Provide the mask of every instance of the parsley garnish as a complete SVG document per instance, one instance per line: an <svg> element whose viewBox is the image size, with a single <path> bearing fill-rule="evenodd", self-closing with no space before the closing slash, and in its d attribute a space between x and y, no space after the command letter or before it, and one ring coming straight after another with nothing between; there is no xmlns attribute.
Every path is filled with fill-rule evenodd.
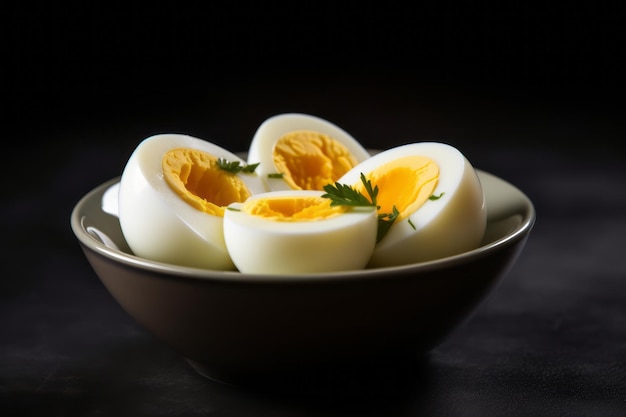
<svg viewBox="0 0 626 417"><path fill-rule="evenodd" d="M334 186L330 184L324 186L324 190L326 193L322 197L331 199L331 206L343 205L348 206L374 206L379 208L376 203L376 199L378 192L378 186L372 189L371 185L371 181L365 179L364 175L361 173L361 180L366 188L366 190L370 196L370 200L361 193L350 186L336 182Z"/></svg>
<svg viewBox="0 0 626 417"><path fill-rule="evenodd" d="M384 213L378 215L378 221L377 238L376 242L378 243L387 233L397 218L400 213L394 204L392 213Z"/></svg>
<svg viewBox="0 0 626 417"><path fill-rule="evenodd" d="M239 161L229 161L224 158L218 158L217 163L219 168L225 171L230 172L236 174L240 172L247 173L253 173L259 164L259 163L247 165L246 164L242 165Z"/></svg>
<svg viewBox="0 0 626 417"><path fill-rule="evenodd" d="M442 192L437 196L433 194L428 199L432 201L434 201L439 199L446 193Z"/></svg>
<svg viewBox="0 0 626 417"><path fill-rule="evenodd" d="M378 186L372 187L371 181L367 179L362 172L360 178L370 199L358 191L350 186L336 182L334 185L328 184L323 187L325 192L322 197L331 199L331 206L335 206L340 205L356 207L361 206L374 206L377 210L381 208L377 204ZM378 214L378 220L377 243L384 237L399 215L399 212L394 204L392 213L384 213Z"/></svg>

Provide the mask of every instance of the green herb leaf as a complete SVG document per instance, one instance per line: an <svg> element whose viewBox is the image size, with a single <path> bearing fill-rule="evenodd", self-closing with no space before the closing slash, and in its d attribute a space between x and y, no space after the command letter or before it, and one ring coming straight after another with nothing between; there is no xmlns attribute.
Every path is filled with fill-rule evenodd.
<svg viewBox="0 0 626 417"><path fill-rule="evenodd" d="M442 192L437 196L433 194L428 199L432 201L435 201L441 198L441 197L446 193Z"/></svg>
<svg viewBox="0 0 626 417"><path fill-rule="evenodd" d="M334 185L328 184L323 187L326 192L322 197L331 199L331 206L336 206L340 205L349 206L376 206L370 200L361 193L350 186L336 182Z"/></svg>
<svg viewBox="0 0 626 417"><path fill-rule="evenodd" d="M218 158L217 163L219 168L223 170L231 173L236 174L240 172L249 173L253 173L259 164L259 163L248 165L243 165L238 161L230 161L224 158Z"/></svg>
<svg viewBox="0 0 626 417"><path fill-rule="evenodd" d="M369 196L369 199L359 191L350 186L336 182L334 185L330 184L323 187L325 192L322 197L331 199L331 206L336 206L340 205L349 206L374 206L377 210L380 208L377 204L377 198L379 190L377 186L372 187L371 181L367 179L362 172L360 178ZM378 214L377 243L386 235L390 228L397 218L399 214L399 212L394 204L392 213L382 213Z"/></svg>
<svg viewBox="0 0 626 417"><path fill-rule="evenodd" d="M378 221L377 238L376 243L379 243L382 239L388 232L395 221L400 214L395 205L394 204L392 213L384 213L378 215Z"/></svg>
<svg viewBox="0 0 626 417"><path fill-rule="evenodd" d="M250 164L246 165L242 168L242 172L247 173L253 173L259 165L261 163L256 163L254 164Z"/></svg>
<svg viewBox="0 0 626 417"><path fill-rule="evenodd" d="M367 179L363 173L361 173L360 176L361 181L363 184L370 197L372 205L376 206L378 210L378 208L377 204L378 186L372 187L371 180Z"/></svg>

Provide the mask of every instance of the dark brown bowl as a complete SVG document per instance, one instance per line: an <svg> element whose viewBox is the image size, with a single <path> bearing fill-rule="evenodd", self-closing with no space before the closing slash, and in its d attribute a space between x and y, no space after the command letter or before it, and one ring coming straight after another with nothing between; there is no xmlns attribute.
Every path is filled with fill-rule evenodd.
<svg viewBox="0 0 626 417"><path fill-rule="evenodd" d="M150 332L183 356L201 374L221 381L238 382L255 375L294 370L331 363L366 360L392 351L417 355L427 352L439 344L472 313L513 265L523 248L535 221L534 206L527 196L511 184L483 171L478 171L485 192L488 218L486 235L481 246L475 250L442 259L403 266L345 272L284 276L253 275L234 272L188 268L146 260L132 255L123 237L117 217L105 213L101 206L103 194L120 179L113 179L97 187L78 202L71 215L71 226L89 262L104 285L126 312Z"/></svg>

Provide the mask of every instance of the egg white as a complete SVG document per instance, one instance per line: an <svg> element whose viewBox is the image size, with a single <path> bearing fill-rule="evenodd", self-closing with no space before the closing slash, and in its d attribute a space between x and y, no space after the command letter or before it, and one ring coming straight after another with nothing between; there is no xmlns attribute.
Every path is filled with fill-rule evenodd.
<svg viewBox="0 0 626 417"><path fill-rule="evenodd" d="M405 219L394 223L384 238L376 246L367 267L383 267L427 261L457 254L478 247L483 237L486 225L486 211L484 193L478 177L472 165L460 151L451 145L435 142L422 142L403 145L383 151L356 166L337 181L349 185L358 184L361 173L366 175L379 166L403 157L413 155L428 157L437 163L440 170L438 182L432 195L441 196L438 200L428 200Z"/></svg>
<svg viewBox="0 0 626 417"><path fill-rule="evenodd" d="M242 203L232 203L224 213L224 235L227 248L238 270L245 273L278 275L327 272L361 269L366 266L375 244L377 228L377 216L374 207L357 208L330 218L312 221L278 221L254 215L241 211ZM246 201L282 197L321 196L323 192L311 190L290 190L269 192L252 196Z"/></svg>
<svg viewBox="0 0 626 417"><path fill-rule="evenodd" d="M187 148L200 150L216 157L239 162L245 166L246 161L217 145L201 139L181 134L159 134L143 140L136 148L130 157L124 169L120 180L118 208L121 229L124 236L134 254L144 258L172 264L221 270L234 270L234 265L225 246L223 234L223 217L202 212L185 202L165 181L162 169L162 158L169 150L177 148ZM263 182L256 174L237 174L253 194L267 191Z"/></svg>
<svg viewBox="0 0 626 417"><path fill-rule="evenodd" d="M299 113L284 113L267 118L257 129L250 144L247 160L249 164L259 163L257 170L258 175L265 180L270 190L275 191L293 189L284 179L268 177L269 174L277 174L273 159L273 152L275 144L281 137L291 132L303 130L317 132L327 135L341 144L351 153L358 163L370 157L369 152L350 134L338 126L322 118L311 115Z"/></svg>

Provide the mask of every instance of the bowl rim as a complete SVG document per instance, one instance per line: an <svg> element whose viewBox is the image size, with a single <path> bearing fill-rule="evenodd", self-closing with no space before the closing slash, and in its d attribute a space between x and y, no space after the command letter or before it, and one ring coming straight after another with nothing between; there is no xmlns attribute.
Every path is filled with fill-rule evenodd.
<svg viewBox="0 0 626 417"><path fill-rule="evenodd" d="M84 217L80 214L83 206L96 195L103 192L121 180L119 176L98 185L78 200L72 210L70 221L72 230L81 245L106 258L132 268L137 268L164 276L206 280L219 280L239 282L272 283L351 280L356 279L371 279L388 275L392 275L429 272L444 267L450 267L462 264L471 259L476 259L486 256L492 251L498 248L507 247L527 237L536 220L536 213L534 205L528 196L517 187L505 180L480 169L475 169L479 176L490 177L504 183L519 193L524 200L525 212L520 225L506 235L472 250L450 256L427 261L403 265L384 267L375 267L357 270L317 273L289 274L283 275L241 273L237 271L217 270L175 265L146 259L109 247L87 232L84 226Z"/></svg>

